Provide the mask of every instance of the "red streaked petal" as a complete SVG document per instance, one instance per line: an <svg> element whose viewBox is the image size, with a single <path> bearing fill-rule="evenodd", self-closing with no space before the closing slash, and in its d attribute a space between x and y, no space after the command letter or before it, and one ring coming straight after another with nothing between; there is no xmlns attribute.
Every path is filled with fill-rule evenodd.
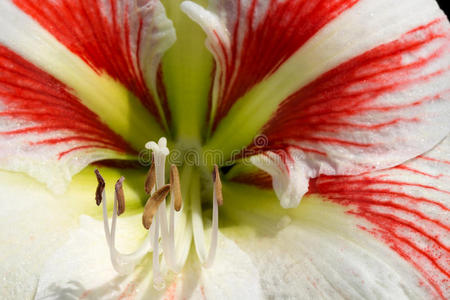
<svg viewBox="0 0 450 300"><path fill-rule="evenodd" d="M166 102L160 103L158 92L164 89L158 88L157 74L161 57L164 52L174 41L175 37L171 22L166 19L164 15L164 7L156 0L135 1L131 0L124 1L112 0L103 1L95 0L69 1L65 0L49 1L13 0L16 5L35 20L71 51L78 56L99 74L105 72L131 90L160 122L162 116L169 117ZM166 96L161 95L162 100Z"/></svg>
<svg viewBox="0 0 450 300"><path fill-rule="evenodd" d="M205 25L198 15L202 13L195 7L191 7L185 4L184 9L189 15L203 26L208 35L207 45L215 57L217 66L212 109L214 128L227 113L235 102L255 85L271 74L324 26L359 1L356 0L276 1L242 0L236 1L216 0L211 3L210 10L218 16L216 21L213 16Z"/></svg>
<svg viewBox="0 0 450 300"><path fill-rule="evenodd" d="M224 183L224 195L228 202L222 209L223 220L230 219L239 226L223 226L222 233L236 242L242 250L249 254L259 271L266 298L324 298L367 299L448 299L450 292L449 276L450 270L450 161L450 137L433 150L402 165L386 170L354 176L320 177L312 182L310 191L296 209L284 209L278 206L274 192L238 184Z"/></svg>
<svg viewBox="0 0 450 300"><path fill-rule="evenodd" d="M377 47L342 64L326 73L285 100L263 130L268 142L266 145L253 145L246 151L250 154L269 151L272 162L266 161L258 165L275 177L277 193L280 197L284 197L284 205L296 205L299 198L297 194L307 192L307 181L321 174L333 175L356 174L370 170L392 167L424 152L437 143L450 131L450 32L447 20L437 20L417 28L403 35L400 39ZM271 169L270 165L277 165L276 169ZM305 184L298 185L299 180Z"/></svg>
<svg viewBox="0 0 450 300"><path fill-rule="evenodd" d="M401 39L407 33L422 26L441 20L444 31L448 31L448 22L445 16L434 1L422 0L399 0L394 7L389 0L360 0L336 15L324 9L334 17L319 29L282 63L247 90L245 94L234 100L233 105L220 121L207 142L206 150L221 148L228 159L235 149L241 149L251 143L252 139L261 132L264 126L288 98L326 73L359 56L382 45ZM212 5L207 11L191 3L186 3L185 9L193 19L199 22L209 35L207 42L211 47L220 44L213 33L217 32L225 50L230 51L233 40L233 33L227 20L238 15L231 5ZM249 1L240 1L246 9L250 9L252 4L256 5L260 17L268 16L277 10L260 8L265 4L282 5L286 3L311 3L312 7L321 1ZM285 32L272 31L268 26L265 33L269 40L277 40L288 32L302 32L302 27L289 27ZM276 51L283 43L267 44L250 54L248 58L259 57L260 53ZM241 26L238 32L252 40L253 26ZM399 104L409 95L404 94L392 103ZM448 58L442 58L441 64L444 69L448 65ZM308 22L321 24L321 19L312 18ZM430 43L428 51L435 50L436 44ZM427 65L419 70L427 74ZM248 78L252 78L257 74L251 74L247 79L239 81L245 83ZM263 59L257 63L264 65L267 59ZM415 59L414 54L404 60ZM217 85L214 92L220 95ZM432 142L425 151L432 147ZM239 58L239 64L244 62ZM214 0L215 4L222 3ZM285 43L290 44L289 38Z"/></svg>
<svg viewBox="0 0 450 300"><path fill-rule="evenodd" d="M263 133L267 136L271 149L276 148L276 144L282 144L289 140L314 141L302 145L306 152L315 152L325 153L325 148L313 142L331 143L339 145L351 145L364 148L376 146L368 142L356 139L350 132L377 134L378 130L386 130L404 124L420 124L428 116L408 111L415 109L427 111L426 105L440 99L447 107L450 90L447 80L450 69L449 49L450 51L450 32L447 20L437 20L413 30L394 42L382 45L351 60L326 73L284 101L273 117L265 126ZM428 88L425 92L419 93L419 88ZM339 134L347 135L340 139Z"/></svg>
<svg viewBox="0 0 450 300"><path fill-rule="evenodd" d="M442 299L447 299L450 294L450 241L449 237L450 223L450 164L448 160L450 156L450 138L448 138L430 152L397 167L382 171L356 176L326 177L319 177L312 185L310 193L318 193L331 201L347 207L347 212L359 218L370 222L371 226L361 226L361 229L368 231L375 237L384 242L400 256L416 268L422 275L425 281L431 285Z"/></svg>
<svg viewBox="0 0 450 300"><path fill-rule="evenodd" d="M36 67L5 47L0 46L0 167L9 170L25 172L43 182L47 183L50 188L60 192L73 175L92 161L109 158L121 158L128 154L135 154L134 150L120 137L99 120L98 116L84 106L71 92L64 84Z"/></svg>

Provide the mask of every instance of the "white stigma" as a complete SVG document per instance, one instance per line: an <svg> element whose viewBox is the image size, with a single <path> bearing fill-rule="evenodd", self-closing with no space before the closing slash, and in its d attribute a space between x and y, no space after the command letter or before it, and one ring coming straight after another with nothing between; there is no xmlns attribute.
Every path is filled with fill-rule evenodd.
<svg viewBox="0 0 450 300"><path fill-rule="evenodd" d="M101 200L103 207L103 217L105 234L113 267L119 274L124 275L131 273L137 265L147 253L152 252L153 258L153 284L156 289L160 290L165 287L164 276L161 268L160 255L162 253L167 268L175 272L180 272L186 260L189 249L185 242L187 237L181 238L182 256L177 259L176 247L175 226L175 210L180 210L181 192L179 185L178 171L176 169L176 179L171 187L171 201L168 214L165 194L156 197L162 199L161 203L149 210L156 213L149 212L146 216L148 222L143 226L150 226L147 236L138 249L130 254L120 253L116 248L116 239L117 215L123 212L123 194L122 187L123 177L117 182L111 227L109 225L106 196L104 190L104 182L97 170L96 172L99 183L97 190L96 199L101 195ZM218 196L217 181L220 185L220 178L218 178L218 170L215 166L214 183L211 240L208 255L206 255L200 197L200 181L190 180L191 174L196 172L187 172L187 181L196 186L188 197L191 201L193 234L198 257L204 266L208 267L212 265L216 254L218 231L218 207L222 199L221 190ZM144 146L152 151L156 184L151 189L149 202L154 194L163 187L167 188L165 181L165 168L166 158L170 153L167 147L167 140L163 137L157 142L149 142ZM190 230L185 230L189 235L191 240ZM159 248L160 239L162 251ZM153 202L153 205L160 202Z"/></svg>

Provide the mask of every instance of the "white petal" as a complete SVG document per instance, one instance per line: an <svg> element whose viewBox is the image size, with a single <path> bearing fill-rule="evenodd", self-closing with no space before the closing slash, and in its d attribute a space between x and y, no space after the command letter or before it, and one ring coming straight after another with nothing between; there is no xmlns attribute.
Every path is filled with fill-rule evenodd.
<svg viewBox="0 0 450 300"><path fill-rule="evenodd" d="M286 165L276 153L268 152L263 155L254 156L250 158L250 161L257 167L272 176L272 186L279 200L282 207L287 208L292 208L298 206L302 197L298 195L305 195L308 192L309 178L313 178L317 176L317 172L312 168L308 168L301 160L295 164Z"/></svg>
<svg viewBox="0 0 450 300"><path fill-rule="evenodd" d="M96 206L94 198L97 183L93 171L94 167L90 167L74 177L66 193L62 195L56 196L37 181L23 174L0 171L0 238L2 242L0 246L0 275L0 287L2 299L31 299L35 293L40 273L44 264L53 253L63 245L69 237L69 232L78 227L79 216L83 213L101 217L101 209ZM123 174L127 179L124 183L124 187L127 207L124 216L131 215L136 207L141 207L139 188L129 183L145 181L145 172L139 172L127 170L118 171L105 168L100 168L107 185L105 191L110 200L114 197L114 182ZM86 244L81 243L85 248Z"/></svg>
<svg viewBox="0 0 450 300"><path fill-rule="evenodd" d="M103 222L95 220L87 216L81 216L80 221L80 227L70 233L70 239L55 251L53 255L47 259L45 266L42 270L36 295L36 299L59 299L63 297L71 297L91 299L108 299L128 296L135 297L145 292L147 287L142 288L139 283L151 274L151 260L146 260L131 274L127 276L120 276L114 269L111 263L108 249L103 229ZM123 252L131 252L141 239L143 232L140 225L140 217L119 218L118 247Z"/></svg>
<svg viewBox="0 0 450 300"><path fill-rule="evenodd" d="M80 228L72 232L69 240L48 259L41 274L36 299L58 299L63 296L80 297L88 299L109 299L128 295L134 299L179 298L196 299L203 296L216 299L230 299L239 296L249 299L253 296L261 299L261 292L257 271L247 254L238 248L235 243L221 235L219 239L219 249L216 260L211 268L207 269L202 268L195 257L191 255L191 260L179 275L169 274L167 278L168 288L164 291L158 291L153 288L151 259L151 255L146 256L141 263L131 275L121 277L114 271L109 258L109 254L104 235L102 223L83 215L80 220ZM139 216L120 220L120 233L119 248L131 251L142 238L140 229Z"/></svg>
<svg viewBox="0 0 450 300"><path fill-rule="evenodd" d="M0 275L0 291L3 299L31 299L34 295L41 267L48 258L67 238L67 230L77 225L73 210L69 209L63 200L56 198L40 184L24 175L5 172L0 172L0 238L1 242L0 259Z"/></svg>
<svg viewBox="0 0 450 300"><path fill-rule="evenodd" d="M167 292L168 298L175 297L174 299L197 299L201 298L212 299L262 299L263 297L259 274L249 255L240 249L235 242L219 233L216 258L213 265L209 268L204 268L200 267L197 260L192 260L185 268L180 276L172 285Z"/></svg>
<svg viewBox="0 0 450 300"><path fill-rule="evenodd" d="M245 208L235 205L226 215L241 224L222 231L252 258L253 263L258 267L264 294L267 298L294 298L353 299L357 298L370 299L425 299L433 291L431 287L423 282L419 273L386 245L378 241L368 233L361 230L358 226L370 226L370 223L362 222L345 213L345 209L337 205L327 204L316 198L305 198L300 206L296 208L297 212L283 211L277 207L276 199L272 197L272 203L268 204L263 195L259 195ZM250 194L247 189L246 194Z"/></svg>

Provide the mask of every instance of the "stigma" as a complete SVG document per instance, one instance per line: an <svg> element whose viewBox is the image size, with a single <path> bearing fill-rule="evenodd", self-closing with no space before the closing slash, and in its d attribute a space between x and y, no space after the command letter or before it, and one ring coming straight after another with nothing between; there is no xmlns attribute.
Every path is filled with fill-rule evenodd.
<svg viewBox="0 0 450 300"><path fill-rule="evenodd" d="M212 220L209 251L206 247L201 204L199 176L195 169L189 166L183 166L183 172L180 180L180 173L176 165L171 165L169 172L170 183L166 183L166 159L170 152L167 146L167 141L163 136L157 143L152 141L147 143L145 147L152 152L152 160L143 187L148 197L142 212L142 224L148 231L145 238L139 247L133 253L125 254L116 249L116 233L117 219L125 210L125 196L123 188L124 177L119 178L115 185L113 212L110 225L107 208L107 201L105 193L106 182L96 168L95 172L98 184L95 194L96 205L102 204L104 229L112 266L121 275L130 274L146 255L152 255L153 287L159 290L165 287L165 276L169 270L178 274L182 269L187 259L191 241L194 240L197 256L205 268L212 266L216 254L218 234L218 207L223 204L222 187L218 168L215 164L212 174L213 187L212 192ZM181 185L182 178L187 182L187 187L182 190ZM183 232L177 234L176 228L186 228ZM191 222L186 221L190 216ZM181 224L184 219L185 223Z"/></svg>

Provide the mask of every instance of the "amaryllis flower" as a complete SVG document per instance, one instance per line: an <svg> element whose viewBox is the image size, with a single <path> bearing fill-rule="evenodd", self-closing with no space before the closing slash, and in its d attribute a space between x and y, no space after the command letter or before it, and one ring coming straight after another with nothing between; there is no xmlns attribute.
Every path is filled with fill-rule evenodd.
<svg viewBox="0 0 450 300"><path fill-rule="evenodd" d="M334 298L357 299L448 299L450 295L450 218L450 24L434 0L213 0L207 1L149 0L1 0L0 5L0 195L1 299L185 299Z"/></svg>

